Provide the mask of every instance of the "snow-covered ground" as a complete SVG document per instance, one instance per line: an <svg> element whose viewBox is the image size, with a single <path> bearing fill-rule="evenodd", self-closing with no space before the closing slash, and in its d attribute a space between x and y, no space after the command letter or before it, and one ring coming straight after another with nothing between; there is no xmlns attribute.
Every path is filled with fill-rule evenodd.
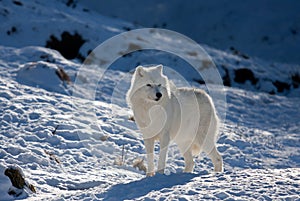
<svg viewBox="0 0 300 201"><path fill-rule="evenodd" d="M225 89L227 100L226 120L218 141L218 148L224 158L225 172L217 174L213 172L210 160L203 155L196 159L196 165L194 174L181 173L184 166L183 160L176 146L172 145L169 150L166 174L147 178L144 172L134 167L137 162L146 159L142 138L133 121L129 119L132 113L127 106L124 98L131 78L130 70L138 64L162 63L173 68L183 76L192 86L203 87L201 77L194 77L195 73L184 69L190 69L186 63L173 55L152 51L139 52L128 55L113 63L112 68L106 71L100 82L94 82L93 75L102 71L91 72L90 76L78 77L78 71L83 68L78 61L83 58L102 41L135 26L129 23L101 16L78 5L74 8L59 1L4 1L0 2L1 23L0 48L0 200L24 199L29 200L198 200L206 199L213 200L299 200L300 180L300 124L299 65L269 62L256 58L254 59L233 51L225 52L205 46L207 53L211 56L227 85ZM9 178L4 175L5 168L16 165L22 169L28 182L36 187L36 194L27 190L17 198L6 194L11 185ZM85 42L74 52L61 53L66 57L73 57L67 60L57 51L44 47L53 34L59 41L63 32L69 32L64 37L73 36L80 42L79 34ZM77 79L97 87L94 98L71 96L77 90L75 83ZM172 45L178 42L170 36L166 38L166 45ZM62 79L61 69L69 75L70 79ZM179 80L173 81L179 85L187 84ZM145 39L140 38L133 42L137 44ZM192 48L186 55L194 53Z"/></svg>

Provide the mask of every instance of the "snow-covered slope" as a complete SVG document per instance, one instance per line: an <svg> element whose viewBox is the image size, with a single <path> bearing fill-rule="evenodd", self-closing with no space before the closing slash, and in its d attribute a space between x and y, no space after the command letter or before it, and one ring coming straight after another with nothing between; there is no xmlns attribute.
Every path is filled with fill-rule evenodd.
<svg viewBox="0 0 300 201"><path fill-rule="evenodd" d="M300 16L299 12L300 2L292 0L283 1L279 0L255 0L249 1L229 0L191 0L187 2L180 0L175 0L171 1L165 0L141 1L129 0L125 1L119 0L112 0L108 1L102 0L92 0L88 1L78 0L81 3L91 9L108 16L112 16L127 20L148 27L158 27L171 29L184 34L194 39L199 43L204 43L219 49L228 50L233 47L251 56L263 58L270 61L300 64L300 59L299 55L300 49Z"/></svg>
<svg viewBox="0 0 300 201"><path fill-rule="evenodd" d="M30 45L45 46L60 50L67 59L82 59L101 42L111 37L116 34L131 28L134 27L129 23L119 20L115 20L107 17L101 16L78 5L76 9L67 3L62 3L63 1L56 0L48 1L38 1L2 0L0 6L0 20L1 24L0 41L1 45L17 47L30 46Z"/></svg>
<svg viewBox="0 0 300 201"><path fill-rule="evenodd" d="M57 0L49 1L16 1L3 0L0 5L0 25L1 30L0 35L0 44L6 46L21 47L33 45L47 47L58 50L66 59L75 59L83 61L92 50L107 39L115 35L138 27L132 24L123 21L102 16L92 11L87 10L79 3L70 3L73 1L61 1ZM295 95L294 88L299 92L300 80L300 69L299 64L292 64L288 65L275 62L276 60L270 62L266 62L257 58L251 58L233 47L226 52L216 50L208 46L202 45L216 64L224 81L224 85L250 89L256 91L267 92L271 94L290 94ZM153 55L153 54L137 52L133 55L128 55L117 66L118 70L126 71L133 68L139 64L159 63L164 63L177 69L186 69L188 66L186 62L182 61L177 57L168 55L162 53ZM297 49L293 49L293 44L300 47L297 41L288 42L290 48L284 48L285 54L290 55L298 53ZM279 52L277 49L270 45L271 52ZM185 78L192 79L202 81L200 77ZM224 57L215 57L214 55L224 54ZM244 47L244 43L237 42ZM236 9L241 4L236 4ZM257 43L249 42L255 45ZM275 44L284 44L280 42ZM295 41L299 37L295 37Z"/></svg>
<svg viewBox="0 0 300 201"><path fill-rule="evenodd" d="M181 72L183 77L193 86L201 87L201 78L194 77L194 73L180 69L189 69L185 62L171 55L153 51L149 56L147 51L130 54L113 63L112 69L106 71L102 81L93 84L97 85L95 100L70 96L77 89L74 83L75 78L92 83L91 77L77 77L78 70L82 67L77 60L68 60L57 51L43 47L51 34L59 37L62 32L67 31L73 36L77 33L85 39L90 38L78 49L82 56L86 56L88 50L98 45L97 40L101 41L119 32L131 24L84 11L79 5L75 8L69 7L59 1L1 1L1 13L6 13L0 26L8 28L15 25L19 35L0 36L0 200L12 200L16 199L37 200L155 200L163 199L178 200L224 199L231 200L266 200L279 199L294 200L299 199L300 179L299 167L300 163L300 132L299 81L296 76L299 71L296 65L287 65L248 58L238 53L224 52L206 47L209 54L216 63L221 75L229 87L225 87L227 98L227 117L218 142L218 148L224 157L225 173L213 174L211 162L203 155L196 159L196 168L193 174L182 174L183 160L175 144L170 147L166 171L166 175L158 175L147 179L144 172L135 167L138 162L143 163L146 158L142 138L133 121L130 120L131 112L127 106L124 97L129 85L131 75L128 71L139 63L143 64L162 63ZM21 167L28 182L36 187L36 195L27 189L23 194L16 198L6 193L12 184L4 174L5 169L11 166ZM288 83L289 88L281 91L276 86L276 81ZM166 41L172 44L177 42L170 36ZM240 75L238 69L244 69L241 74L247 74L246 78ZM187 84L178 80L173 80L179 85ZM29 24L25 19L31 20L34 24ZM158 153L158 145L154 150Z"/></svg>
<svg viewBox="0 0 300 201"><path fill-rule="evenodd" d="M9 165L16 164L22 167L27 179L36 186L38 194L30 194L30 199L82 199L86 198L111 200L132 199L142 200L147 198L198 199L222 199L226 198L245 199L297 198L299 186L299 166L300 162L299 139L299 97L290 98L227 88L228 106L226 125L220 136L218 143L225 162L225 172L221 174L212 174L212 163L204 156L196 160L195 174L182 174L183 162L178 150L174 145L170 147L167 171L168 176L159 175L153 178L145 178L144 172L136 170L133 166L135 160L144 158L144 148L141 137L133 122L129 120L130 113L128 108L124 108L114 105L116 113L111 114L111 105L105 102L97 101L92 102L82 99L74 100L89 108L92 104L95 111L87 110L84 114L78 113L70 96L64 94L63 87L60 93L21 84L23 78L27 80L27 76L17 78L12 73L1 77L1 166L2 170ZM23 61L19 62L17 69L6 67L17 61L8 61L1 57L1 72L8 70L12 72L22 67ZM9 199L5 192L10 183L8 179L1 176L2 191L0 195ZM46 51L50 57L56 57L58 53L45 49L31 47L26 50L32 52ZM119 77L125 73L117 72L109 72L112 77ZM66 62L70 68L75 64L61 58L59 62ZM98 119L97 123L91 121L90 117L96 113ZM109 81L105 87L109 91L114 89ZM53 74L51 67L46 69L49 75ZM46 67L54 64L43 63ZM55 83L48 83L51 87ZM99 125L103 132L99 132ZM2 51L7 48L2 47Z"/></svg>

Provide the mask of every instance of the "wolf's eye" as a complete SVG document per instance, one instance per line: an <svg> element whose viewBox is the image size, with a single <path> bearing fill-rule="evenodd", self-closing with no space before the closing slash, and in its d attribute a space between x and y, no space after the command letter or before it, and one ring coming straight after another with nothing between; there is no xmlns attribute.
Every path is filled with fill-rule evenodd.
<svg viewBox="0 0 300 201"><path fill-rule="evenodd" d="M151 84L148 84L145 86L152 87Z"/></svg>
<svg viewBox="0 0 300 201"><path fill-rule="evenodd" d="M159 87L161 87L161 84L156 85Z"/></svg>

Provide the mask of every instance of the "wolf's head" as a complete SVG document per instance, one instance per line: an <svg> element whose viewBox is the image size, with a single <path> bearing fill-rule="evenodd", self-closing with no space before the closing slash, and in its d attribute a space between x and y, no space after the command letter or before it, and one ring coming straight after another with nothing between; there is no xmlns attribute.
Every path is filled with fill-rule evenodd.
<svg viewBox="0 0 300 201"><path fill-rule="evenodd" d="M159 66L148 67L146 68L142 66L138 66L135 71L131 82L131 86L127 94L127 99L128 103L131 103L133 99L137 100L138 99L142 99L145 101L159 104L159 103L167 98L170 98L171 94L170 93L170 88L168 78L164 75L163 74L162 69L163 71L163 66L161 65L157 65Z"/></svg>

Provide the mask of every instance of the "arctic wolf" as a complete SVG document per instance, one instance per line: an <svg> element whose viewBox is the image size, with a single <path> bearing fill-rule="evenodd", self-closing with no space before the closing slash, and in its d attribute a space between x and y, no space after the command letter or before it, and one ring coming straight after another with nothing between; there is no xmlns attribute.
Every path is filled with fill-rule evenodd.
<svg viewBox="0 0 300 201"><path fill-rule="evenodd" d="M214 170L218 172L223 171L223 160L216 147L216 137L218 133L218 120L213 103L209 95L202 90L190 88L177 88L163 73L163 66L159 65L146 68L142 66L137 67L133 75L131 82L131 86L127 94L127 101L133 112L136 123L142 133L146 150L148 167L147 172L147 176L152 176L155 174L154 165L154 143L157 139L160 143L160 149L157 172L164 173L168 145L172 139L178 146L180 151L184 158L185 164L184 172L192 172L194 168L193 156L199 155L202 151L206 153L212 161L214 166Z"/></svg>

